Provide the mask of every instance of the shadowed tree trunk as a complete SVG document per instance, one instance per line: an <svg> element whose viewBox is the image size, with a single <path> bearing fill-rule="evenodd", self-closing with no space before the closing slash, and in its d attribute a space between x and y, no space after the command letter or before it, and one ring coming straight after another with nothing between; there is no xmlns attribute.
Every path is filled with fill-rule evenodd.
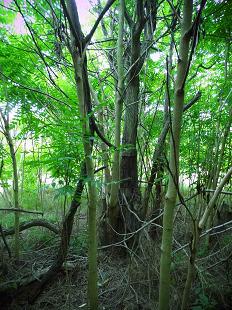
<svg viewBox="0 0 232 310"><path fill-rule="evenodd" d="M152 2L136 1L135 10L136 22L130 20L131 41L129 51L130 56L129 61L129 69L127 77L127 82L125 100L125 110L124 125L122 143L123 149L121 157L120 177L121 181L120 186L120 200L121 208L125 222L124 227L118 227L118 230L134 231L139 225L137 218L133 214L133 212L138 213L141 203L141 195L138 183L138 175L137 152L136 145L137 137L138 121L140 81L139 76L140 71L144 63L145 57L144 51L147 47L147 42L151 42L156 26L156 21L157 5L156 1ZM142 44L142 34L143 30L147 30L145 32L146 43ZM152 21L150 24L146 23L149 14ZM146 9L147 15L144 14Z"/></svg>
<svg viewBox="0 0 232 310"><path fill-rule="evenodd" d="M136 210L140 202L140 192L138 186L138 177L137 154L136 144L137 136L138 119L139 97L139 73L143 63L140 59L141 47L140 37L145 23L144 18L144 14L143 1L137 1L136 6L137 21L131 28L131 42L130 51L131 55L130 66L128 77L128 84L126 92L125 105L125 114L122 144L124 149L123 150L121 158L121 168L120 174L121 182L120 186L121 196L121 201L123 208L124 215L127 222L128 229L132 231L135 229L132 216L130 213L126 212L127 208L125 200L132 210Z"/></svg>

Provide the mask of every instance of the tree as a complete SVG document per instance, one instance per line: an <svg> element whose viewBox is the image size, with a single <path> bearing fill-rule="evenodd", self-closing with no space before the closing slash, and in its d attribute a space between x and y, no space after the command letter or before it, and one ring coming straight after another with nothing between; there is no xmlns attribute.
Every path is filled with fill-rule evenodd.
<svg viewBox="0 0 232 310"><path fill-rule="evenodd" d="M17 0L1 4L0 57L0 97L1 101L0 166L1 185L5 188L0 197L0 210L3 214L0 234L3 239L13 233L18 240L18 232L38 225L50 229L59 238L55 255L47 270L41 273L36 280L33 276L23 282L17 281L12 289L14 295L26 291L32 303L49 282L57 276L68 258L69 245L73 238L72 251L77 252L76 240L79 227L75 222L76 213L81 204L81 214L88 214L88 307L94 309L98 307L98 280L102 285L103 280L97 276L97 246L102 242L101 250L123 248L130 261L130 287L140 303L143 292L151 307L156 307L157 298L156 293L160 289L159 309L167 309L177 294L169 294L172 290L172 269L180 275L180 281L176 285L177 292L181 291L185 277L183 270L188 269L183 298L175 302L176 307L184 309L194 300L198 283L195 271L197 265L200 271L203 265L195 259L201 254L207 262L213 249L209 241L214 240L210 233L215 231L216 219L222 212L221 207L226 199L221 192L228 193L231 161L230 135L231 119L231 84L231 32L229 20L231 9L229 1L129 1L95 1L91 8L92 18L87 25L81 17L82 9L75 0L24 2ZM39 219L29 220L9 228L4 212L15 211L22 217L27 213L39 216L43 213L52 223ZM151 260L159 250L161 233L162 237L160 271L160 286L156 285L157 268ZM18 175L18 198L21 208L11 202L15 189L11 184L12 175ZM0 295L7 298L13 294L9 289L0 285ZM19 16L23 24L20 33L13 25ZM121 260L121 251L113 252L114 259ZM16 113L16 117L9 122L7 116ZM16 128L17 136L12 135L12 127ZM103 238L98 238L98 229L103 233ZM189 255L187 265L183 250ZM128 307L126 302L118 307ZM23 141L23 146L18 147L19 141ZM5 113L5 101L9 108ZM61 228L57 229L54 219Z"/></svg>
<svg viewBox="0 0 232 310"><path fill-rule="evenodd" d="M179 151L180 143L181 125L184 101L184 89L189 67L189 47L191 36L192 19L193 1L184 1L183 12L183 18L181 32L181 36L176 80L175 84L174 107L173 117L171 127L170 157L169 170L170 168L169 177L168 188L165 199L166 199L165 203L163 221L163 229L161 251L160 273L159 302L159 309L168 309L169 305L170 270L171 264L172 236L174 211L176 203L177 192L179 189Z"/></svg>
<svg viewBox="0 0 232 310"><path fill-rule="evenodd" d="M12 164L13 174L13 182L14 202L14 207L15 209L19 209L19 184L18 171L17 166L16 151L12 137L10 130L9 116L9 112L7 111L8 107L7 105L6 108L6 116L4 112L0 107L0 113L2 122L1 123L1 129L6 139L7 143L9 147ZM17 210L15 213L15 250L14 252L16 260L20 259L19 258L20 245L19 244L19 223L20 225L19 213Z"/></svg>

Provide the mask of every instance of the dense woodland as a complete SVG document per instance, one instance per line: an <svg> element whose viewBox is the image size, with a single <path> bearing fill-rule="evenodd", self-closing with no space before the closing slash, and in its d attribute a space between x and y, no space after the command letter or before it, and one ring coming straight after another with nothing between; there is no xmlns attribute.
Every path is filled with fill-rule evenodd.
<svg viewBox="0 0 232 310"><path fill-rule="evenodd" d="M174 309L232 309L232 191L231 187L232 161L231 133L232 115L232 52L232 1L228 0L59 0L8 0L0 2L0 309Z"/></svg>

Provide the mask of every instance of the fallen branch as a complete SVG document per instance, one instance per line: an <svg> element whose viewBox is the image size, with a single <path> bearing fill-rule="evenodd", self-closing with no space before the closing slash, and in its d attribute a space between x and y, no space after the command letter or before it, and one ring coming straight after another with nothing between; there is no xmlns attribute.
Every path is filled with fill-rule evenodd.
<svg viewBox="0 0 232 310"><path fill-rule="evenodd" d="M200 239L204 237L209 234L212 236L212 235L219 234L223 233L231 229L232 229L232 226L223 230L221 229L223 228L230 224L232 224L232 221L228 221L228 222L221 224L217 226L215 226L207 230L199 236ZM173 251L172 254L173 255L181 250L185 249L185 248L190 246L191 243L189 242L183 245L179 248Z"/></svg>
<svg viewBox="0 0 232 310"><path fill-rule="evenodd" d="M6 305L10 305L12 300L15 299L16 303L19 298L21 303L22 302L26 304L27 304L28 300L28 295L31 294L36 291L36 289L38 285L43 278L47 273L51 266L41 270L34 272L36 273L26 275L22 278L20 278L13 280L8 281L0 284L0 307L5 307ZM62 265L59 271L63 273L65 273L75 269L76 265L75 263L66 261L67 262Z"/></svg>

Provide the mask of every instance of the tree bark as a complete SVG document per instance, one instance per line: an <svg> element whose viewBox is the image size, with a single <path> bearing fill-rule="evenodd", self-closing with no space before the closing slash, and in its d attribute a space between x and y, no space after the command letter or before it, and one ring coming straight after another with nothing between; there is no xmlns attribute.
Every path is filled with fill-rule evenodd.
<svg viewBox="0 0 232 310"><path fill-rule="evenodd" d="M112 169L112 180L110 196L109 207L109 222L112 227L115 227L116 225L118 206L118 198L120 183L120 156L121 134L121 123L123 102L124 80L124 73L123 50L123 40L124 24L125 4L124 0L120 0L119 15L119 29L117 47L117 65L118 81L116 90L115 115L115 146L116 148L114 152L113 162Z"/></svg>
<svg viewBox="0 0 232 310"><path fill-rule="evenodd" d="M89 110L91 106L90 91L87 72L87 60L84 48L85 50L86 39L83 35L80 24L76 4L74 0L67 0L67 9L70 21L71 37L71 51L75 73L76 86L82 127L82 138L84 151L86 170L88 181L87 180L89 197L88 212L88 287L88 303L90 309L97 309L98 307L97 271L97 242L96 217L97 195L94 173L94 166L92 156L92 137L94 133L90 121Z"/></svg>
<svg viewBox="0 0 232 310"><path fill-rule="evenodd" d="M179 175L179 150L181 129L182 117L184 102L184 87L188 65L188 61L189 45L191 36L189 32L192 20L193 0L184 0L183 13L183 19L181 29L181 36L179 52L179 57L177 69L177 75L175 84L174 107L173 117L171 127L170 156L170 169L168 187L165 199L166 200L164 209L163 222L163 229L161 250L160 273L159 302L159 310L165 310L169 308L170 275L171 259L173 224L174 209L176 202L177 190Z"/></svg>
<svg viewBox="0 0 232 310"><path fill-rule="evenodd" d="M127 79L127 86L125 98L125 110L124 125L122 141L122 145L123 149L121 157L120 176L121 181L120 186L120 199L125 224L117 228L117 230L125 232L124 229L128 231L134 231L137 226L137 219L128 210L128 205L133 212L137 212L140 205L141 197L140 191L138 185L138 176L137 153L136 145L137 137L138 118L139 100L139 93L140 85L139 74L144 62L144 57L141 57L141 34L144 28L146 21L144 14L144 1L136 0L135 11L136 21L130 25L131 37L131 42L129 51L130 55L129 62L130 67ZM119 220L120 223L123 220Z"/></svg>

